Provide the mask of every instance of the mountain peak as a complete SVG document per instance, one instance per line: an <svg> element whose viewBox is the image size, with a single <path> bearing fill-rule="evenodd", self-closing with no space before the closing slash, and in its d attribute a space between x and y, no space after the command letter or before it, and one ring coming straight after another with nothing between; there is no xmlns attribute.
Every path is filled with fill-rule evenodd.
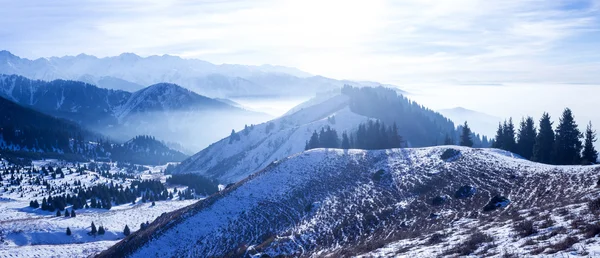
<svg viewBox="0 0 600 258"><path fill-rule="evenodd" d="M0 50L0 58L19 58L10 52L6 50Z"/></svg>

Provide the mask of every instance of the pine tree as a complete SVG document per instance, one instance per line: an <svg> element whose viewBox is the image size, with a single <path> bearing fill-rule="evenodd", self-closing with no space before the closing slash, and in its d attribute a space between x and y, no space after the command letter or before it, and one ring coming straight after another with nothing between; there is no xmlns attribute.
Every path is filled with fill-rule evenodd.
<svg viewBox="0 0 600 258"><path fill-rule="evenodd" d="M350 149L351 147L350 148L350 143L347 133L344 131L342 134L342 139L341 148L344 149Z"/></svg>
<svg viewBox="0 0 600 258"><path fill-rule="evenodd" d="M521 120L520 127L518 131L517 140L517 154L521 155L525 159L531 160L535 143L535 140L537 135L535 126L534 121L532 117L528 117Z"/></svg>
<svg viewBox="0 0 600 258"><path fill-rule="evenodd" d="M65 210L65 217L70 217L70 214L68 210Z"/></svg>
<svg viewBox="0 0 600 258"><path fill-rule="evenodd" d="M553 131L551 119L548 113L543 113L542 118L541 116L538 132L535 143L534 147L533 156L532 160L538 162L548 164L552 164L553 159L552 158L553 148L555 140L555 136Z"/></svg>
<svg viewBox="0 0 600 258"><path fill-rule="evenodd" d="M123 232L125 236L131 235L129 234L131 233L129 228L128 225L126 225Z"/></svg>
<svg viewBox="0 0 600 258"><path fill-rule="evenodd" d="M503 142L504 136L503 125L500 123L499 124L494 141L492 145L492 148L502 149L504 145L504 140Z"/></svg>
<svg viewBox="0 0 600 258"><path fill-rule="evenodd" d="M98 228L98 232L96 232L100 235L104 235L105 234L105 230L103 226L101 226Z"/></svg>
<svg viewBox="0 0 600 258"><path fill-rule="evenodd" d="M471 147L473 146L473 142L471 138L471 131L466 121L465 122L463 126L460 140L460 145L463 146Z"/></svg>
<svg viewBox="0 0 600 258"><path fill-rule="evenodd" d="M71 217L76 217L76 214L74 209L72 209L71 212Z"/></svg>
<svg viewBox="0 0 600 258"><path fill-rule="evenodd" d="M60 210L57 210L56 215L58 217L62 216L61 215L61 214Z"/></svg>
<svg viewBox="0 0 600 258"><path fill-rule="evenodd" d="M585 134L585 138L582 156L582 160L583 164L596 164L598 161L598 153L595 149L594 144L595 141L596 143L596 132L592 129L592 125L590 121L587 127Z"/></svg>
<svg viewBox="0 0 600 258"><path fill-rule="evenodd" d="M72 234L70 229L68 226L66 230L66 235L68 236L72 236L70 235Z"/></svg>
<svg viewBox="0 0 600 258"><path fill-rule="evenodd" d="M555 132L555 146L554 144L555 163L559 165L565 165L580 164L581 160L580 154L582 149L582 143L580 139L582 136L574 119L572 112L568 107L563 112L563 113Z"/></svg>
<svg viewBox="0 0 600 258"><path fill-rule="evenodd" d="M512 119L510 117L508 123L505 121L503 125L503 138L502 140L503 144L501 149L503 149L512 152L516 152L515 130Z"/></svg>
<svg viewBox="0 0 600 258"><path fill-rule="evenodd" d="M445 136L444 145L454 145L454 142L447 133Z"/></svg>
<svg viewBox="0 0 600 258"><path fill-rule="evenodd" d="M91 228L91 234L94 235L97 233L97 230L95 225L92 221Z"/></svg>

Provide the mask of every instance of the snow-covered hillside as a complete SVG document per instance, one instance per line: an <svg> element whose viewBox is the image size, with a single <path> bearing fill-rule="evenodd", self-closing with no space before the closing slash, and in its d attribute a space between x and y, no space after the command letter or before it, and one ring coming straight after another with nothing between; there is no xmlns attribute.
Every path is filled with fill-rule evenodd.
<svg viewBox="0 0 600 258"><path fill-rule="evenodd" d="M354 130L360 123L368 121L369 118L351 112L348 106L348 96L339 95L314 105L302 109L295 113L261 124L250 127L237 133L239 140L233 140L229 137L217 142L181 163L174 173L198 173L218 180L222 183L231 183L236 182L244 178L254 171L264 168L271 162L284 158L304 150L306 142L314 131L318 131L327 126L332 128L339 132ZM335 117L332 123L331 117Z"/></svg>
<svg viewBox="0 0 600 258"><path fill-rule="evenodd" d="M535 163L520 159L509 153L492 149L475 149L451 146L415 149L395 149L374 151L327 149L315 149L280 160L223 191L184 209L160 216L146 229L135 233L102 253L98 257L180 257L247 256L260 257L264 255L349 257L357 255L378 256L450 257L473 254L480 256L564 254L599 256L600 252L597 236L600 232L597 217L600 210L600 198L586 206L587 202L599 197L598 178L600 166L552 166Z"/></svg>
<svg viewBox="0 0 600 258"><path fill-rule="evenodd" d="M95 163L110 166L109 174L113 175L126 173L128 178L108 177L104 174L87 169L75 172L81 166L89 167L90 163L76 164L55 160L34 161L33 167L15 167L6 160L0 159L0 238L0 257L86 257L109 247L124 237L123 230L126 224L132 232L139 230L141 223L153 220L163 213L175 210L192 204L198 200L179 200L179 195L175 192L172 200L158 201L153 205L149 202L142 202L140 197L135 204L129 203L114 206L109 210L101 208L86 208L76 209L76 215L65 216L65 211L72 212L74 208L69 204L59 217L56 212L30 207L30 200L40 201L49 196L57 197L66 194L78 194L70 190L80 187L90 187L100 185L120 185L130 188L134 179L151 179L165 182L165 177L161 172L167 166L155 166L139 167L141 171L134 172L124 168L119 168L113 163ZM65 177L29 173L29 168L35 168L39 171L43 167L61 167ZM102 226L107 230L104 235L89 235L92 221L97 227ZM48 185L36 184L37 179L44 181ZM186 190L185 186L178 186L179 190ZM65 233L68 227L71 232L70 236ZM173 185L168 190L174 193Z"/></svg>

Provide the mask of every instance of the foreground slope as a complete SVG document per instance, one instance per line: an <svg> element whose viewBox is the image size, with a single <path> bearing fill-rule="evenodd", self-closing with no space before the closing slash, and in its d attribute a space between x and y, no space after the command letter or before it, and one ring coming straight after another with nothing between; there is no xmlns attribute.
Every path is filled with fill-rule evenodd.
<svg viewBox="0 0 600 258"><path fill-rule="evenodd" d="M596 186L600 167L560 166L543 165L516 158L509 153L488 149L475 149L454 147L432 147L419 149L397 149L374 151L325 149L307 151L279 161L224 190L191 206L159 217L146 230L138 231L102 253L97 257L199 257L259 255L348 256L371 252L375 255L397 256L411 250L394 248L393 244L404 239L417 243L432 233L448 229L453 232L461 232L471 226L468 222L486 226L486 230L499 231L493 223L519 218L519 212L536 209L540 212L580 204L597 195L599 190ZM460 240L423 251L420 256L452 256L471 253L451 250L464 241ZM503 241L501 246L490 246L486 250L490 256L508 247L523 253L531 253L524 247L513 247ZM556 241L573 232L566 230L548 237ZM459 150L451 155L442 155L449 148ZM378 251L389 243L387 253ZM477 245L474 251L485 247Z"/></svg>

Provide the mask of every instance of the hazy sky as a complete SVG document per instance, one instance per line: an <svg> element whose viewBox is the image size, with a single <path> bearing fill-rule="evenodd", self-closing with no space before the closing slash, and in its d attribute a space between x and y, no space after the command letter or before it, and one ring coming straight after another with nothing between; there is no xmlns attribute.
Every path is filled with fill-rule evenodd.
<svg viewBox="0 0 600 258"><path fill-rule="evenodd" d="M435 82L470 84L487 84L515 82L556 83L600 83L600 0L518 0L486 1L468 0L443 1L423 0L395 1L308 0L296 1L275 0L227 1L116 0L102 1L68 0L62 1L30 0L26 1L0 0L0 47L23 57L33 58L84 53L100 56L118 55L123 52L133 52L143 56L169 54L201 59L216 63L260 64L269 63L296 67L309 72L335 78L366 79L390 83Z"/></svg>

